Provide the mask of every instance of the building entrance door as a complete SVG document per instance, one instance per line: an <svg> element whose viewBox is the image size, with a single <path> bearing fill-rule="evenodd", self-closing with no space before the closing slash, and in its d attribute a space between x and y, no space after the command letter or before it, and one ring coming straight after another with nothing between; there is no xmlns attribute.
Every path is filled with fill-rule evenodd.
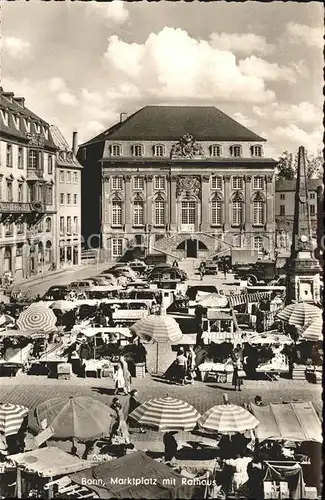
<svg viewBox="0 0 325 500"><path fill-rule="evenodd" d="M197 241L195 238L194 240L188 239L186 242L186 256L189 258L197 258Z"/></svg>

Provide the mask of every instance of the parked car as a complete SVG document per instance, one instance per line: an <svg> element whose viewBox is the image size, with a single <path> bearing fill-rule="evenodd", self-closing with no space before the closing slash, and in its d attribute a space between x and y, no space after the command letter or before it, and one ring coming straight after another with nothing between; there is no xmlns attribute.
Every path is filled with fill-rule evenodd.
<svg viewBox="0 0 325 500"><path fill-rule="evenodd" d="M100 286L111 285L113 280L115 285L116 280L113 276L111 280L110 279L103 275L104 276L97 276L89 278L94 282L94 283L96 286Z"/></svg>
<svg viewBox="0 0 325 500"><path fill-rule="evenodd" d="M268 260L260 260L253 264L236 267L235 274L235 279L247 280L250 285L255 286L260 282L264 282L267 284L279 278L279 273L276 267L276 262Z"/></svg>
<svg viewBox="0 0 325 500"><path fill-rule="evenodd" d="M101 274L110 274L116 277L117 278L123 276L131 280L136 280L138 276L138 274L130 268L125 266L124 267L112 268L102 272Z"/></svg>
<svg viewBox="0 0 325 500"><path fill-rule="evenodd" d="M165 263L167 262L167 258L166 254L162 254L158 253L156 254L149 254L145 257L144 262L148 265L161 263Z"/></svg>
<svg viewBox="0 0 325 500"><path fill-rule="evenodd" d="M69 288L68 285L58 285L56 286L51 286L47 291L42 298L42 300L63 300L69 292Z"/></svg>
<svg viewBox="0 0 325 500"><path fill-rule="evenodd" d="M181 282L186 281L187 277L186 273L178 268L169 267L169 268L154 268L148 276L148 281L153 282L158 282L166 280L175 280Z"/></svg>
<svg viewBox="0 0 325 500"><path fill-rule="evenodd" d="M216 261L212 260L206 260L208 261L204 261L205 265L205 274L209 274L216 275L218 274L218 264Z"/></svg>
<svg viewBox="0 0 325 500"><path fill-rule="evenodd" d="M88 290L92 287L95 286L95 282L91 279L87 279L89 280L83 280L72 282L69 285L69 290L78 291L83 291Z"/></svg>
<svg viewBox="0 0 325 500"><path fill-rule="evenodd" d="M146 272L148 266L143 262L139 260L136 260L129 263L129 267L136 272L143 274Z"/></svg>

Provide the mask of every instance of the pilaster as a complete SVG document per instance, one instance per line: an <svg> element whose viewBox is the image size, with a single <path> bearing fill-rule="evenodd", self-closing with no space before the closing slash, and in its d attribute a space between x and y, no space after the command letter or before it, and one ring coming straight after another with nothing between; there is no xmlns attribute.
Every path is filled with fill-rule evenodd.
<svg viewBox="0 0 325 500"><path fill-rule="evenodd" d="M125 232L127 233L131 233L132 231L132 214L131 209L132 211L131 192L131 176L129 175L125 175L124 177L125 189L125 197L124 212L124 216Z"/></svg>
<svg viewBox="0 0 325 500"><path fill-rule="evenodd" d="M228 175L224 175L223 179L224 183L224 227L225 231L230 231L231 225L231 216L230 195L230 183L231 177Z"/></svg>
<svg viewBox="0 0 325 500"><path fill-rule="evenodd" d="M176 232L177 230L177 212L178 204L176 195L177 181L177 176L173 175L171 176L170 187L170 227L172 232Z"/></svg>
<svg viewBox="0 0 325 500"><path fill-rule="evenodd" d="M211 226L210 207L210 194L209 185L210 177L207 175L202 175L201 178L201 218L199 226L202 232L209 232Z"/></svg>
<svg viewBox="0 0 325 500"><path fill-rule="evenodd" d="M250 232L252 228L252 208L251 204L252 190L252 186L251 184L252 178L250 175L246 175L245 178L245 217L244 221L245 225L245 230L246 232Z"/></svg>
<svg viewBox="0 0 325 500"><path fill-rule="evenodd" d="M149 225L149 224L153 225L152 209L153 189L153 176L151 175L147 175L146 178L146 219L145 223Z"/></svg>

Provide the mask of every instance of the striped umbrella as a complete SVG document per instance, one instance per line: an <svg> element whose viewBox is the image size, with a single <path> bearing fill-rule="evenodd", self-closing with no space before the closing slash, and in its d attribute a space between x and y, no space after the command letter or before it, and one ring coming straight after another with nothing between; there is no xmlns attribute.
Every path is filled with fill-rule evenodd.
<svg viewBox="0 0 325 500"><path fill-rule="evenodd" d="M24 418L28 412L28 408L20 405L16 405L9 403L0 405L0 432L6 436L15 435L19 430L22 424Z"/></svg>
<svg viewBox="0 0 325 500"><path fill-rule="evenodd" d="M200 414L192 405L184 401L168 397L158 398L149 400L137 407L129 416L142 426L148 426L162 432L181 431L189 431L194 429Z"/></svg>
<svg viewBox="0 0 325 500"><path fill-rule="evenodd" d="M222 434L226 434L243 433L256 427L260 423L252 414L242 407L230 404L224 404L214 406L204 413L198 421L198 424L202 429Z"/></svg>
<svg viewBox="0 0 325 500"><path fill-rule="evenodd" d="M22 311L17 321L17 325L19 329L32 331L36 331L51 332L56 330L56 323L57 319L54 313L50 308L34 303L26 309Z"/></svg>
<svg viewBox="0 0 325 500"><path fill-rule="evenodd" d="M298 327L304 327L319 316L321 317L322 313L321 309L314 305L310 304L306 302L299 302L297 303L293 303L287 306L277 314L277 317L291 325Z"/></svg>
<svg viewBox="0 0 325 500"><path fill-rule="evenodd" d="M199 305L205 308L214 307L222 307L220 308L226 307L228 303L228 299L226 296L217 294L213 293L211 294L199 301Z"/></svg>
<svg viewBox="0 0 325 500"><path fill-rule="evenodd" d="M177 342L181 340L183 335L177 322L173 317L165 315L150 315L140 320L129 328L138 336L147 341L152 340L156 341L157 343L172 342Z"/></svg>
<svg viewBox="0 0 325 500"><path fill-rule="evenodd" d="M322 316L319 315L310 322L302 332L299 340L303 340L307 341L316 342L321 341L323 338L323 320Z"/></svg>

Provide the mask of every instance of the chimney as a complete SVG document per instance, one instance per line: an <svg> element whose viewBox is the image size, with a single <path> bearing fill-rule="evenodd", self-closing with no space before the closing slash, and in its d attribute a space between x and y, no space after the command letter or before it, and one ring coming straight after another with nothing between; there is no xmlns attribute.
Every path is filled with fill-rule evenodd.
<svg viewBox="0 0 325 500"><path fill-rule="evenodd" d="M74 131L73 133L72 144L72 151L75 156L77 154L78 142L78 132Z"/></svg>
<svg viewBox="0 0 325 500"><path fill-rule="evenodd" d="M120 115L120 123L122 123L127 117L127 113L125 112L121 112Z"/></svg>
<svg viewBox="0 0 325 500"><path fill-rule="evenodd" d="M14 93L10 92L3 92L3 96L9 100L11 102L13 102Z"/></svg>
<svg viewBox="0 0 325 500"><path fill-rule="evenodd" d="M15 97L14 96L13 101L16 103L23 108L24 108L25 98L23 97Z"/></svg>

